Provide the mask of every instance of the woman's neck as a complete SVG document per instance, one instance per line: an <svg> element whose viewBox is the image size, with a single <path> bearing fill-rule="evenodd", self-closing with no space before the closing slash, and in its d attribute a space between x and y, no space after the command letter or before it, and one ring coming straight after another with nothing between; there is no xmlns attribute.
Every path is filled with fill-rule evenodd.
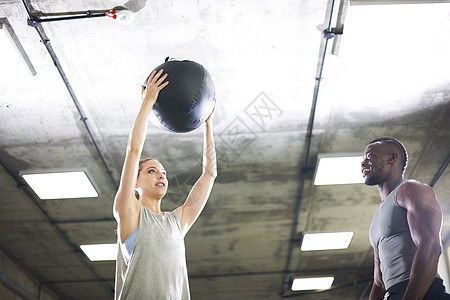
<svg viewBox="0 0 450 300"><path fill-rule="evenodd" d="M147 198L143 197L140 201L141 204L153 212L153 213L161 215L165 215L164 214L161 210L161 199L155 199Z"/></svg>

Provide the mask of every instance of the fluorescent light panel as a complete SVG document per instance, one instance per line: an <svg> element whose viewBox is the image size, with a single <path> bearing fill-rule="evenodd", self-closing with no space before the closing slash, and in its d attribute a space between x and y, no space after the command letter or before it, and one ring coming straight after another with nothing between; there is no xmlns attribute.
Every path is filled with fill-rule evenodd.
<svg viewBox="0 0 450 300"><path fill-rule="evenodd" d="M5 18L0 18L0 49L2 49L0 56L0 64L2 67L2 72L0 72L0 79L3 82L8 82L17 81L21 82L37 74L28 56L22 46L19 40L15 34L11 26Z"/></svg>
<svg viewBox="0 0 450 300"><path fill-rule="evenodd" d="M22 174L23 178L38 196L41 200L54 199L81 198L98 197L98 194L88 177L84 171L71 171L69 172L58 172L34 174Z"/></svg>
<svg viewBox="0 0 450 300"><path fill-rule="evenodd" d="M362 154L355 155L338 156L333 154L333 156L319 154L314 183L316 185L328 185L349 184L364 183L364 178L362 177L361 168Z"/></svg>
<svg viewBox="0 0 450 300"><path fill-rule="evenodd" d="M325 277L307 278L298 278L294 279L291 289L294 291L315 290L319 290L328 289L332 286L334 279L333 275L329 277Z"/></svg>
<svg viewBox="0 0 450 300"><path fill-rule="evenodd" d="M391 114L396 115L402 115L405 110L412 111L422 111L421 95L440 86L447 86L450 63L448 35L448 17L450 4L448 0L436 1L416 0L351 0L350 4L370 4L368 5L349 5L345 17L345 38L341 39L339 55L336 59L337 69L333 74L323 74L324 81L321 85L320 105L330 105L335 104L348 109L343 111L343 118L351 123L358 122L379 108L388 107ZM334 55L329 55L323 73L328 73L330 59ZM327 98L323 93L323 88L332 91ZM373 81L384 88L372 89ZM394 72L385 72L394 65ZM411 72L411 62L414 62L414 72ZM391 105L394 99L396 105ZM364 101L360 98L364 94ZM379 22L382 15L383 21ZM405 5L393 5L401 3Z"/></svg>
<svg viewBox="0 0 450 300"><path fill-rule="evenodd" d="M304 235L301 247L301 251L312 251L325 250L344 249L348 248L354 234L353 232L335 232L333 233L312 233Z"/></svg>
<svg viewBox="0 0 450 300"><path fill-rule="evenodd" d="M115 243L111 244L88 244L80 245L80 248L91 261L105 261L116 260L117 254L117 245L118 244Z"/></svg>

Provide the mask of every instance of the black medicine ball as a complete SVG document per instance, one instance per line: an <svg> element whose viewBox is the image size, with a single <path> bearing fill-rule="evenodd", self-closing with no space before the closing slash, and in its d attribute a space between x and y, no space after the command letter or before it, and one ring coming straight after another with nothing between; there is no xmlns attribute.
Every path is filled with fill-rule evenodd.
<svg viewBox="0 0 450 300"><path fill-rule="evenodd" d="M182 133L189 132L201 126L209 116L214 108L215 96L215 88L211 77L207 70L200 64L193 61L185 60L166 60L166 62L155 68L156 72L163 69L163 73L167 73L169 84L160 91L157 101L153 107L150 119L153 124L159 127L173 132Z"/></svg>

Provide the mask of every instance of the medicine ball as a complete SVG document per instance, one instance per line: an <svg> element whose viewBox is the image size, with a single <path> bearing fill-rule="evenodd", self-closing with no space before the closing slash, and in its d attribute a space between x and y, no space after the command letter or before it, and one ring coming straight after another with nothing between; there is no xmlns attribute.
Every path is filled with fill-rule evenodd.
<svg viewBox="0 0 450 300"><path fill-rule="evenodd" d="M167 58L165 62L154 69L157 72L162 69L168 74L168 78L169 84L160 91L157 101L154 105L150 117L151 122L158 127L174 132L181 133L189 132L201 126L209 116L214 108L215 96L215 88L211 77L207 70L200 64L193 61L185 60L170 60ZM149 76L145 83L146 86Z"/></svg>

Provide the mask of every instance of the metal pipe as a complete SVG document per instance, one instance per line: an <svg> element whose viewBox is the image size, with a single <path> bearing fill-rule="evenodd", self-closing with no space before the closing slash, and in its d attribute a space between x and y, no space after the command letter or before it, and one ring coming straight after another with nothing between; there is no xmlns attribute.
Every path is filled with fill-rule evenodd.
<svg viewBox="0 0 450 300"><path fill-rule="evenodd" d="M96 140L94 137L87 121L88 120L70 84L55 53L50 44L50 42L44 35L43 30L39 24L36 26L32 26L35 28L52 60L67 89L72 100L80 116L80 120L82 121L85 126L86 130L95 149L102 163L105 168L109 178L116 189L118 189L118 185L115 180L112 176L112 172L107 164L105 159L102 153L99 148ZM25 7L30 20L32 18L31 14L24 0L22 0L23 4Z"/></svg>
<svg viewBox="0 0 450 300"><path fill-rule="evenodd" d="M35 28L52 59L74 103L76 108L80 115L80 118L83 122L91 140L103 164L107 171L109 177L114 186L118 188L117 184L112 176L112 172L108 166L87 123L87 119L75 94L59 62L59 61L49 43L48 39L44 38L43 30L39 24ZM113 293L114 289L102 277L93 266L80 251L77 246L73 244L64 232L41 206L31 193L27 189L23 189L33 202L46 217L51 225L55 228L66 243L70 245L70 246L83 262L105 287L109 292ZM17 182L19 187L24 186L7 168L3 163L1 163L10 175ZM31 17L30 11L24 0L21 0L27 12L30 19Z"/></svg>
<svg viewBox="0 0 450 300"><path fill-rule="evenodd" d="M285 300L289 285L290 277L291 273L290 268L294 248L297 243L297 230L303 197L304 187L306 179L306 173L312 170L308 167L311 146L312 142L314 122L318 96L324 65L328 41L328 39L334 36L325 34L331 31L331 23L333 12L334 0L331 0L331 6L327 29L323 33L324 42L322 52L323 50L318 76L316 73L316 81L311 108L306 138L306 147L303 165L301 169L301 180L295 209L294 220L291 229L291 236L287 260L286 263L284 275L284 279L281 298Z"/></svg>
<svg viewBox="0 0 450 300"><path fill-rule="evenodd" d="M19 284L11 278L5 273L0 270L0 282L6 287L12 291L23 299L28 300L39 300L39 298L31 294L26 290Z"/></svg>
<svg viewBox="0 0 450 300"><path fill-rule="evenodd" d="M450 159L450 155L448 155L445 162L443 163L433 179L430 183L430 186L433 187L438 181L447 168L449 164Z"/></svg>
<svg viewBox="0 0 450 300"><path fill-rule="evenodd" d="M82 219L68 220L54 221L53 224L74 224L87 223L91 223L110 222L115 222L115 219L113 218L103 218L99 219Z"/></svg>
<svg viewBox="0 0 450 300"><path fill-rule="evenodd" d="M40 18L33 16L31 16L31 20L37 22L37 23L50 22L57 21L70 20L86 18L102 17L106 17L106 13L93 13L89 11L87 11L84 15L70 16L56 17L52 17Z"/></svg>
<svg viewBox="0 0 450 300"><path fill-rule="evenodd" d="M228 273L206 274L202 273L196 274L188 274L189 279L201 279L224 278L240 277L257 276L269 276L283 274L285 270L279 270L275 271L251 272L232 273ZM371 271L372 269L370 266L365 268L350 268L334 269L332 273L354 273L360 271ZM96 280L65 280L63 281L47 281L40 283L43 285L67 283L96 282ZM319 269L315 270L311 270L307 271L295 270L295 272L298 272L303 275L306 276L313 274L317 274L322 272L322 270ZM107 281L114 281L114 278L112 278Z"/></svg>

